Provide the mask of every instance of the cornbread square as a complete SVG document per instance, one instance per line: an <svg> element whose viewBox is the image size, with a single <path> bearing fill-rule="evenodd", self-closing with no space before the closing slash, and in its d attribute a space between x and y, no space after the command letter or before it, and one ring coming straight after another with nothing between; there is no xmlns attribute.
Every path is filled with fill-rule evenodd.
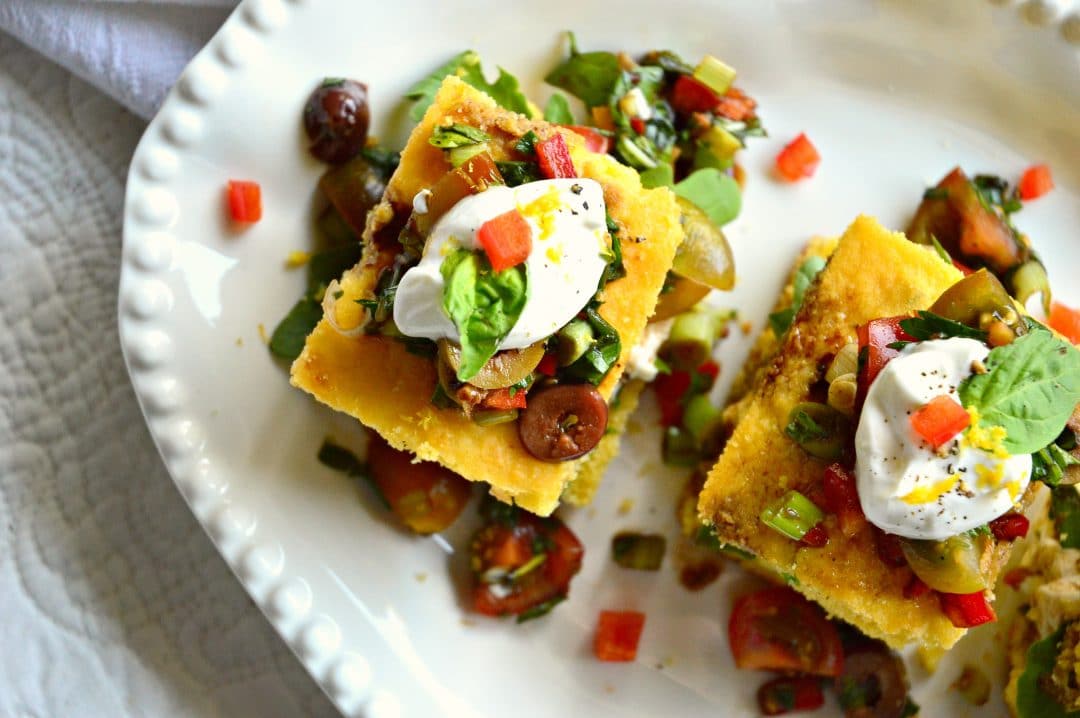
<svg viewBox="0 0 1080 718"><path fill-rule="evenodd" d="M392 446L412 452L421 460L436 461L470 480L489 482L493 496L544 516L554 511L565 489L586 469L591 486L572 494L579 502L587 500L617 446L609 442L578 460L551 464L532 457L520 444L516 423L482 427L455 409L437 409L430 401L437 379L434 361L410 353L402 342L376 335L347 336L363 319L363 310L355 300L372 296L379 270L394 259L379 235L396 230L411 211L413 196L432 185L451 169L442 151L427 142L436 126L462 123L478 127L493 138L488 147L496 160L511 159L512 144L530 129L543 139L557 132L564 135L578 174L601 184L608 212L619 227L626 276L607 285L599 313L619 332L622 345L621 358L597 389L609 401L621 378L632 347L640 340L682 236L680 213L669 189L643 189L637 173L608 156L589 152L578 134L501 109L491 98L452 76L445 79L433 103L411 135L380 205L370 213L364 234L365 252L361 262L343 276L333 309L340 332L324 318L308 338L304 350L291 369L291 383L333 408L351 415L383 436Z"/></svg>
<svg viewBox="0 0 1080 718"><path fill-rule="evenodd" d="M805 296L804 303L768 367L758 372L724 452L709 474L697 504L700 518L713 525L720 540L756 554L757 564L787 577L794 588L824 607L829 612L895 648L914 643L930 651L950 648L965 632L953 626L941 610L933 593L912 600L902 596L907 573L889 568L878 556L871 526L846 540L835 529L835 517L826 517L826 527L833 539L824 548L804 548L762 524L759 517L766 505L792 489L807 493L820 486L826 462L811 457L783 433L791 408L808 397L809 387L820 378L820 365L848 343L856 341L855 327L876 318L924 310L963 275L928 248L909 242L902 234L889 232L869 217L860 217L845 231L828 263ZM1008 545L1003 543L995 551L994 576L1007 558Z"/></svg>

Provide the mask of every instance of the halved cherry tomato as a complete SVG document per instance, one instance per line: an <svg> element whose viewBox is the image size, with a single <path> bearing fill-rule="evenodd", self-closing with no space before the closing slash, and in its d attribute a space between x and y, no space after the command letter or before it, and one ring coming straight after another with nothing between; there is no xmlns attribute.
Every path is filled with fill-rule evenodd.
<svg viewBox="0 0 1080 718"><path fill-rule="evenodd" d="M910 415L909 420L913 430L936 450L970 425L970 416L960 403L948 395L939 395Z"/></svg>
<svg viewBox="0 0 1080 718"><path fill-rule="evenodd" d="M1049 326L1064 336L1074 344L1080 344L1080 311L1068 307L1058 302L1054 302L1048 319Z"/></svg>
<svg viewBox="0 0 1080 718"><path fill-rule="evenodd" d="M984 623L996 621L996 615L987 600L984 591L970 594L961 594L939 593L942 610L954 625L959 628L968 628L977 626Z"/></svg>
<svg viewBox="0 0 1080 718"><path fill-rule="evenodd" d="M483 223L477 231L476 238L477 242L484 250L494 271L499 272L521 264L529 257L532 247L532 230L522 213L515 208Z"/></svg>
<svg viewBox="0 0 1080 718"><path fill-rule="evenodd" d="M835 677L843 671L843 650L837 629L826 618L823 610L791 589L784 587L773 587L743 596L736 601L729 622L729 641L735 662L739 668L802 672L813 675Z"/></svg>
<svg viewBox="0 0 1080 718"><path fill-rule="evenodd" d="M602 133L591 127L579 125L561 125L564 127L583 137L585 141L585 146L589 151L602 154L606 154L610 150L611 144L611 138L607 135Z"/></svg>
<svg viewBox="0 0 1080 718"><path fill-rule="evenodd" d="M1017 513L1008 513L989 522L989 527L994 536L1000 541L1012 541L1017 539L1026 537L1030 527L1030 522L1024 515Z"/></svg>
<svg viewBox="0 0 1080 718"><path fill-rule="evenodd" d="M538 163L541 173L548 179L564 178L573 178L578 176L564 138L561 134L556 133L550 137L535 144Z"/></svg>
<svg viewBox="0 0 1080 718"><path fill-rule="evenodd" d="M637 611L618 611L602 610L599 615L597 629L594 638L594 654L600 661L617 662L633 661L636 657L638 645L645 621L645 614Z"/></svg>
<svg viewBox="0 0 1080 718"><path fill-rule="evenodd" d="M841 533L847 537L853 536L866 525L867 521L861 507L854 475L839 463L833 463L826 467L823 480L824 506L827 511L836 515Z"/></svg>
<svg viewBox="0 0 1080 718"><path fill-rule="evenodd" d="M227 184L227 200L230 217L234 222L243 223L255 223L261 219L262 213L261 188L258 183L251 181L230 180Z"/></svg>
<svg viewBox="0 0 1080 718"><path fill-rule="evenodd" d="M708 112L713 110L720 101L720 97L710 88L689 75L680 75L673 85L670 96L671 105L677 112L688 114L696 112Z"/></svg>
<svg viewBox="0 0 1080 718"><path fill-rule="evenodd" d="M824 703L824 696L819 679L803 677L783 677L770 680L759 687L757 694L758 706L763 715L768 716L782 715L792 711L809 711L819 709Z"/></svg>
<svg viewBox="0 0 1080 718"><path fill-rule="evenodd" d="M791 183L812 176L815 172L820 162L820 156L817 150L804 133L800 133L795 139L783 148L776 158L776 168L781 177Z"/></svg>
<svg viewBox="0 0 1080 718"><path fill-rule="evenodd" d="M860 353L865 352L865 359L858 376L858 395L856 406L860 406L870 385L887 363L900 354L900 350L889 346L897 342L914 340L900 326L900 322L909 317L905 316L897 316L876 319L856 328Z"/></svg>
<svg viewBox="0 0 1080 718"><path fill-rule="evenodd" d="M482 614L492 616L514 615L530 617L543 614L568 594L571 579L582 567L584 548L572 531L555 517L542 518L489 499L482 511L488 522L473 537L470 545L471 561L475 582L472 591L473 609Z"/></svg>
<svg viewBox="0 0 1080 718"><path fill-rule="evenodd" d="M382 437L373 434L368 449L368 467L373 481L395 515L413 531L423 534L438 532L449 526L460 515L471 495L471 482L434 462L414 462L413 454L392 448Z"/></svg>
<svg viewBox="0 0 1080 718"><path fill-rule="evenodd" d="M1021 199L1025 201L1036 199L1046 194L1055 187L1049 166L1045 164L1037 164L1026 169L1022 175L1018 184L1018 192Z"/></svg>
<svg viewBox="0 0 1080 718"><path fill-rule="evenodd" d="M558 367L558 357L553 351L545 354L538 365L537 365L535 370L542 375L550 377L556 374Z"/></svg>

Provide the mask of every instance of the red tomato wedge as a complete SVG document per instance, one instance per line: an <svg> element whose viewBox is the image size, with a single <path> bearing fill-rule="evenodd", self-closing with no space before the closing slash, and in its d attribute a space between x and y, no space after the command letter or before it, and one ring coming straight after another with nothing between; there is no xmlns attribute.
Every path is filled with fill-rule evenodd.
<svg viewBox="0 0 1080 718"><path fill-rule="evenodd" d="M226 195L230 219L235 222L248 224L258 222L262 216L262 209L261 188L258 183L250 181L230 180L227 184Z"/></svg>
<svg viewBox="0 0 1080 718"><path fill-rule="evenodd" d="M784 587L773 587L743 596L736 601L729 622L729 641L736 666L740 668L799 672L819 676L837 677L843 671L843 650L837 629L826 618L823 610L791 589Z"/></svg>
<svg viewBox="0 0 1080 718"><path fill-rule="evenodd" d="M483 223L477 232L477 242L484 250L493 268L497 272L506 270L524 262L528 257L532 248L532 229L519 210L513 209Z"/></svg>
<svg viewBox="0 0 1080 718"><path fill-rule="evenodd" d="M594 654L598 660L609 662L624 662L633 661L636 657L638 645L645 621L645 614L637 611L618 611L602 610L599 615L596 633L594 637Z"/></svg>
<svg viewBox="0 0 1080 718"><path fill-rule="evenodd" d="M1049 326L1064 336L1074 344L1080 345L1080 311L1068 307L1058 302L1054 302L1048 319Z"/></svg>
<svg viewBox="0 0 1080 718"><path fill-rule="evenodd" d="M794 711L807 711L816 710L824 705L824 697L820 680L815 678L799 677L781 677L769 681L759 687L757 694L758 706L764 716L782 715Z"/></svg>
<svg viewBox="0 0 1080 718"><path fill-rule="evenodd" d="M971 628L989 622L996 621L996 615L986 598L983 592L968 594L959 594L939 593L940 601L943 612L957 628Z"/></svg>
<svg viewBox="0 0 1080 718"><path fill-rule="evenodd" d="M585 146L589 151L597 153L605 154L610 150L611 144L611 138L607 135L591 127L578 125L561 125L564 127L583 137L585 141Z"/></svg>
<svg viewBox="0 0 1080 718"><path fill-rule="evenodd" d="M564 178L574 178L578 176L564 138L561 134L555 134L547 139L537 142L535 146L540 171L548 179Z"/></svg>
<svg viewBox="0 0 1080 718"><path fill-rule="evenodd" d="M970 425L970 416L960 403L948 395L939 395L910 415L909 420L913 430L935 450L942 446Z"/></svg>
<svg viewBox="0 0 1080 718"><path fill-rule="evenodd" d="M790 182L794 182L812 176L815 172L821 159L817 150L804 133L801 133L779 153L776 159L776 167L779 174L782 178Z"/></svg>
<svg viewBox="0 0 1080 718"><path fill-rule="evenodd" d="M897 316L876 319L856 328L860 353L865 352L865 359L858 377L858 397L856 405L860 407L870 385L887 363L900 354L900 350L889 346L897 342L914 340L900 326L901 321L908 318L907 316Z"/></svg>
<svg viewBox="0 0 1080 718"><path fill-rule="evenodd" d="M858 495L854 475L839 463L834 463L825 468L823 482L824 506L827 511L836 515L841 533L845 536L851 537L867 524Z"/></svg>
<svg viewBox="0 0 1080 718"><path fill-rule="evenodd" d="M1049 166L1045 164L1037 164L1026 169L1023 173L1018 184L1018 192L1021 199L1027 201L1039 198L1051 191L1055 186Z"/></svg>
<svg viewBox="0 0 1080 718"><path fill-rule="evenodd" d="M393 448L381 437L373 435L369 444L367 461L372 480L396 516L416 533L428 534L443 530L455 521L466 505L471 495L472 486L470 482L438 464L431 462L414 463L414 455Z"/></svg>
<svg viewBox="0 0 1080 718"><path fill-rule="evenodd" d="M671 90L670 101L673 108L678 112L686 114L697 112L710 112L720 103L720 97L713 90L689 75L682 74L678 77Z"/></svg>

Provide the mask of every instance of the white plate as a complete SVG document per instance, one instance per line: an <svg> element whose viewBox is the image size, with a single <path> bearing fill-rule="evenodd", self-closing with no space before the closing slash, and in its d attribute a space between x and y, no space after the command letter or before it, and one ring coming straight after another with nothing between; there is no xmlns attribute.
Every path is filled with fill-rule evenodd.
<svg viewBox="0 0 1080 718"><path fill-rule="evenodd" d="M300 294L304 273L283 269L286 253L310 246L310 210L319 167L306 153L298 118L307 94L322 76L350 76L369 82L378 132L399 146L407 132L399 99L405 87L466 46L521 76L529 93L542 100L548 91L538 80L564 53L560 30L576 28L582 48L642 50L669 47L692 59L711 51L740 69L741 84L757 98L771 138L754 142L745 159L750 176L742 215L730 229L741 281L726 300L759 328L798 246L814 233L838 233L861 211L902 228L925 187L954 165L1013 177L1034 160L1052 162L1058 188L1020 213L1017 222L1035 239L1061 297L1078 304L1080 200L1080 87L1075 46L1078 18L1039 28L1024 24L1020 11L979 2L693 2L604 4L553 0L516 7L491 0L453 7L412 0L377 3L246 0L186 72L137 148L128 185L119 309L125 356L149 426L173 477L247 590L340 708L349 715L501 715L684 716L752 715L760 676L734 671L724 635L731 595L750 580L732 567L708 590L694 595L678 586L670 555L659 575L619 571L608 558L608 540L617 529L654 529L675 536L672 506L684 474L660 466L654 408L648 399L592 508L566 514L589 549L570 599L546 619L524 624L467 618L455 588L467 570L460 549L472 523L465 519L446 538L418 539L399 532L364 492L314 460L324 435L356 441L361 431L288 386L285 371L260 341L260 325L270 330ZM599 608L643 609L649 615L636 664L600 664L589 656L592 628ZM816 177L791 187L769 179L770 161L783 144L806 129L824 157ZM257 179L264 189L265 217L247 232L231 233L224 222L223 187L229 178ZM916 699L941 714L961 660L949 659L933 678L916 672ZM730 380L751 339L737 334L723 346L724 380ZM967 652L982 662L994 653L992 625L965 641ZM620 516L615 509L624 497L635 499L633 511ZM986 713L1004 713L996 694ZM1052 11L1059 6L1044 2L1026 7Z"/></svg>

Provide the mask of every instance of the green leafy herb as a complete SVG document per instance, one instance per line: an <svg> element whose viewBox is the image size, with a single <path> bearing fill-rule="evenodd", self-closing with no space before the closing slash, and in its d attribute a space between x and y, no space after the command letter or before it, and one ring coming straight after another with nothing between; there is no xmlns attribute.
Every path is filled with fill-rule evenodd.
<svg viewBox="0 0 1080 718"><path fill-rule="evenodd" d="M1064 548L1080 548L1080 495L1075 486L1060 486L1052 490L1050 515L1054 522L1055 528L1059 541Z"/></svg>
<svg viewBox="0 0 1080 718"><path fill-rule="evenodd" d="M1032 644L1027 651L1025 668L1018 681L1017 688L1016 708L1019 718L1080 718L1080 712L1067 710L1052 696L1042 688L1042 681L1051 674L1056 662L1065 631L1064 626L1049 636Z"/></svg>
<svg viewBox="0 0 1080 718"><path fill-rule="evenodd" d="M552 94L545 106L543 118L545 121L557 124L573 125L575 121L568 102L565 96L557 92Z"/></svg>
<svg viewBox="0 0 1080 718"><path fill-rule="evenodd" d="M1047 331L1036 329L1006 345L992 349L985 361L987 373L971 375L961 383L958 391L963 406L978 409L980 424L984 426L1002 426L1007 432L1002 446L1012 454L1035 453L1057 439L1080 399L1080 351Z"/></svg>
<svg viewBox="0 0 1080 718"><path fill-rule="evenodd" d="M505 183L509 187L515 187L530 182L539 180L543 178L538 166L535 162L513 161L501 161L496 163Z"/></svg>
<svg viewBox="0 0 1080 718"><path fill-rule="evenodd" d="M416 101L409 114L413 121L419 121L433 102L436 94L445 77L455 75L471 86L488 94L499 105L510 110L530 117L531 113L527 99L521 90L517 79L500 67L498 77L494 83L489 83L484 76L479 55L471 50L466 50L452 58L416 84L406 93L405 98Z"/></svg>
<svg viewBox="0 0 1080 718"><path fill-rule="evenodd" d="M600 51L582 53L578 51L574 34L569 32L570 56L547 75L544 80L553 86L558 87L581 99L589 107L607 105L614 86L622 72L616 54Z"/></svg>
<svg viewBox="0 0 1080 718"><path fill-rule="evenodd" d="M909 695L906 699L905 705L899 718L910 718L919 714L921 709L919 705L912 700Z"/></svg>
<svg viewBox="0 0 1080 718"><path fill-rule="evenodd" d="M916 317L901 320L900 325L901 329L916 340L921 341L930 339L958 337L986 341L986 332L973 328L961 323L927 311L918 311Z"/></svg>
<svg viewBox="0 0 1080 718"><path fill-rule="evenodd" d="M621 241L617 233L610 234L611 242L611 246L610 253L605 256L607 264L601 276L598 289L602 289L610 282L626 276L621 247Z"/></svg>
<svg viewBox="0 0 1080 718"><path fill-rule="evenodd" d="M332 281L341 277L344 272L354 266L359 262L362 252L362 245L357 242L352 244L337 247L313 254L308 263L308 272L309 292L313 292L315 288L320 286L324 287Z"/></svg>
<svg viewBox="0 0 1080 718"><path fill-rule="evenodd" d="M321 304L307 296L299 300L275 328L270 339L269 348L274 355L284 359L293 360L300 356L307 337L316 326L321 319L323 314Z"/></svg>
<svg viewBox="0 0 1080 718"><path fill-rule="evenodd" d="M561 602L565 600L566 595L560 595L539 604L528 609L517 615L516 619L516 623L520 624L525 622L545 615Z"/></svg>
<svg viewBox="0 0 1080 718"><path fill-rule="evenodd" d="M986 174L977 174L971 181L982 202L992 208L999 209L1003 214L1008 215L1022 208L1022 204L1016 191L1010 192L1008 182L999 176Z"/></svg>
<svg viewBox="0 0 1080 718"><path fill-rule="evenodd" d="M805 411L796 411L792 417L790 422L785 428L785 433L796 442L802 444L821 439L829 436L829 432L821 426Z"/></svg>
<svg viewBox="0 0 1080 718"><path fill-rule="evenodd" d="M377 170L384 182L389 180L390 177L397 168L400 162L400 152L388 150L377 146L363 148L360 153L373 169Z"/></svg>
<svg viewBox="0 0 1080 718"><path fill-rule="evenodd" d="M796 271L793 281L793 294L791 306L770 314L769 319L770 327L777 336L784 334L790 326L796 314L801 307L807 290L826 265L826 260L817 256L810 256L800 264Z"/></svg>
<svg viewBox="0 0 1080 718"><path fill-rule="evenodd" d="M479 514L485 523L492 523L512 528L517 526L521 510L515 505L502 502L489 495L485 495L478 508Z"/></svg>
<svg viewBox="0 0 1080 718"><path fill-rule="evenodd" d="M498 272L493 271L486 259L479 254L466 250L458 250L442 261L441 272L445 282L443 307L458 329L461 339L461 363L457 372L458 380L465 381L471 379L495 353L499 342L509 333L519 317L527 300L527 275L521 265Z"/></svg>
<svg viewBox="0 0 1080 718"><path fill-rule="evenodd" d="M477 128L466 124L455 123L448 126L439 126L435 127L428 141L433 146L444 149L455 148L487 142L491 139L488 134Z"/></svg>
<svg viewBox="0 0 1080 718"><path fill-rule="evenodd" d="M718 228L735 219L741 208L741 192L736 181L730 176L715 168L696 170L674 186L675 194L691 202L701 209Z"/></svg>
<svg viewBox="0 0 1080 718"><path fill-rule="evenodd" d="M643 187L649 189L659 187L674 187L674 169L672 165L668 163L660 163L653 167L640 172L640 179Z"/></svg>
<svg viewBox="0 0 1080 718"><path fill-rule="evenodd" d="M595 303L585 309L585 319L591 327L595 338L592 344L578 359L563 369L562 375L568 378L587 382L598 386L620 357L622 345L618 332L599 315Z"/></svg>
<svg viewBox="0 0 1080 718"><path fill-rule="evenodd" d="M951 256L948 252L938 240L936 236L930 233L930 240L933 247L941 259L947 264L953 267L953 261Z"/></svg>
<svg viewBox="0 0 1080 718"><path fill-rule="evenodd" d="M324 441L317 454L317 460L324 465L331 469L345 474L351 478L359 478L368 483L378 499L386 509L391 509L390 505L385 496L374 481L366 465L348 449L334 443L328 437Z"/></svg>
<svg viewBox="0 0 1080 718"><path fill-rule="evenodd" d="M688 63L675 53L667 50L662 51L651 51L643 58L641 64L646 65L657 65L669 73L675 75L682 74L693 75L694 67Z"/></svg>
<svg viewBox="0 0 1080 718"><path fill-rule="evenodd" d="M514 146L514 150L520 154L528 156L535 155L535 146L539 139L535 132L531 130L521 136Z"/></svg>

